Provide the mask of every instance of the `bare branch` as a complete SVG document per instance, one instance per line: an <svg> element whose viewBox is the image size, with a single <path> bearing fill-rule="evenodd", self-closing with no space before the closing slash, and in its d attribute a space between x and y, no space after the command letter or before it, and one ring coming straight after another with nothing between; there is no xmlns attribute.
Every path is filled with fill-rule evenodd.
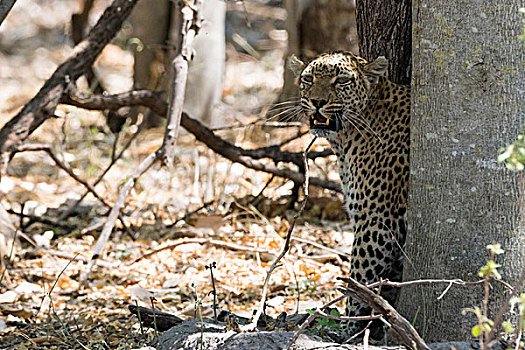
<svg viewBox="0 0 525 350"><path fill-rule="evenodd" d="M93 63L102 50L116 34L138 0L114 0L112 5L108 7L91 31L86 39L76 46L73 55L58 67L51 77L44 85L33 99L25 105L23 109L0 130L0 153L2 157L3 167L7 164L6 154L15 150L35 130L46 120L54 115L55 108L66 91L69 83L79 78Z"/></svg>
<svg viewBox="0 0 525 350"><path fill-rule="evenodd" d="M172 66L174 74L171 91L172 91L164 136L163 144L157 155L163 164L171 168L175 152L175 148L180 124L184 101L188 71L188 62L193 59L193 42L201 27L203 19L201 14L202 0L195 0L191 2L186 1L180 11L179 22L179 42L177 46L178 51L172 62Z"/></svg>
<svg viewBox="0 0 525 350"><path fill-rule="evenodd" d="M287 169L282 169L270 164L265 164L254 159L269 158L276 162L292 162L296 164L297 159L301 159L301 152L278 152L278 148L274 146L253 150L245 150L230 143L219 137L211 130L198 121L193 119L186 114L182 112L181 124L184 128L195 136L197 140L201 141L218 154L232 161L237 162L249 168L269 173L281 177L289 179L297 183L304 183L304 174ZM142 105L147 107L160 116L166 116L168 106L166 102L162 100L159 93L148 90L135 90L124 93L106 96L94 95L89 96L80 94L64 97L61 102L90 110L112 109L116 110L124 106ZM339 184L333 181L310 177L310 184L335 191L342 192ZM331 151L312 152L307 155L309 159L319 156L330 155Z"/></svg>
<svg viewBox="0 0 525 350"><path fill-rule="evenodd" d="M415 350L431 350L410 323L404 318L383 298L379 295L375 293L367 287L359 283L355 280L351 278L337 278L347 283L347 287L337 289L341 292L359 302L367 305L377 312L383 315L384 322L390 326L394 338L409 348Z"/></svg>
<svg viewBox="0 0 525 350"><path fill-rule="evenodd" d="M233 243L218 240L203 238L185 238L177 241L173 243L162 246L152 251L145 254L130 262L129 265L132 265L145 258L147 258L164 250L171 249L181 245L188 244L201 244L203 245L208 244L219 247L236 251L252 253L264 253L273 255L277 255L276 254L267 250L261 250L255 247L244 246Z"/></svg>

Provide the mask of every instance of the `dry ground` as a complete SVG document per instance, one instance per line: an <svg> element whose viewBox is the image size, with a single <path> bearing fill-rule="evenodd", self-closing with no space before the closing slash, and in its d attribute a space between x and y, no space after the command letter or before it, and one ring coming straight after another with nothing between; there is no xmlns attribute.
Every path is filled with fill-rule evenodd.
<svg viewBox="0 0 525 350"><path fill-rule="evenodd" d="M225 160L183 132L173 170L155 167L141 178L128 198L124 213L125 221L137 237L131 239L118 224L106 251L102 266L97 269L87 287L80 286L77 279L87 264L79 258L88 257L101 229L89 227L104 222L107 209L89 194L73 217L60 219L61 208L83 195L85 188L60 170L45 153L23 153L15 157L0 182L0 199L7 209L51 220L55 225L34 222L23 230L38 246L23 239L0 286L0 348L120 349L137 347L153 337L151 330L142 336L136 320L128 315L126 305L135 302L148 307L148 291L157 298L156 307L184 318L194 317L196 296L202 297L204 316L212 316L211 278L207 265L216 262L214 273L220 308L249 316L260 297L261 287L269 266L282 247L283 238L295 209L285 205L293 184L282 179L274 179L255 203L246 200L246 196L259 194L271 176L256 172ZM345 229L339 196L312 187L312 198L294 233L293 247L271 278L268 314L302 311L328 301L335 296L335 278L345 274L349 262L333 251L349 252L353 235ZM78 0L20 0L0 29L0 126L14 116L72 50L68 33L70 15L78 9ZM77 175L93 183L110 163L115 136L109 131L102 114L60 105L61 117L49 120L32 135L30 142L49 143ZM282 44L261 53L258 59L238 52L229 44L222 111L230 116L233 124L246 124L258 119L258 112L274 100L282 83ZM119 186L144 157L160 147L163 129L152 129L141 132L95 189L111 203L115 200ZM97 69L114 92L127 91L132 85L132 54L118 45L109 45L97 63ZM275 129L250 126L222 130L219 134L246 148L275 144L297 133L297 127ZM310 168L316 176L337 179L333 158L317 160ZM118 152L138 129L135 125L127 124L117 143ZM301 151L311 138L307 136L286 146L288 150ZM27 225L29 221L12 214L14 226ZM97 1L93 21L108 1ZM191 240L172 248L154 251L160 247L181 243L181 239ZM242 246L245 251L232 249L231 243ZM315 147L320 150L327 145L320 141ZM186 215L210 202L201 211ZM75 261L65 257L77 254Z"/></svg>

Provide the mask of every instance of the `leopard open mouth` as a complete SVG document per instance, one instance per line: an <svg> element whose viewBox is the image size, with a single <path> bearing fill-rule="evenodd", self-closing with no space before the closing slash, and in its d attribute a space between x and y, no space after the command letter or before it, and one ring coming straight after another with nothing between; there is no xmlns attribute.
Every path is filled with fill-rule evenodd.
<svg viewBox="0 0 525 350"><path fill-rule="evenodd" d="M340 123L337 117L332 118L323 116L321 113L317 112L311 115L309 119L310 127L311 130L324 130L328 131L337 132L340 128Z"/></svg>

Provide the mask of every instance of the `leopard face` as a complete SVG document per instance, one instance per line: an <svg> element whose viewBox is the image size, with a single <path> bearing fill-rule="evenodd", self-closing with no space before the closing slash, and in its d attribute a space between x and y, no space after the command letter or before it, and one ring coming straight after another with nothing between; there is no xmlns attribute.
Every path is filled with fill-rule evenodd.
<svg viewBox="0 0 525 350"><path fill-rule="evenodd" d="M329 137L345 127L352 127L352 116L359 115L365 108L369 97L371 86L386 72L387 60L381 57L369 64L362 59L346 52L335 53L322 55L312 61L300 72L299 85L301 97L301 106L305 115L308 119L311 133L320 136Z"/></svg>
<svg viewBox="0 0 525 350"><path fill-rule="evenodd" d="M350 276L362 284L373 283L381 279L400 280L402 273L403 248L406 232L405 218L409 169L410 91L408 87L392 83L386 78L387 60L381 56L371 63L348 52L337 52L321 55L306 65L297 59L291 61L291 67L298 77L302 111L310 126L310 132L315 135L326 137L338 159L339 171L346 207L354 227L354 242L352 249ZM370 315L370 308L349 300L346 312L349 316ZM382 288L382 295L390 302L394 304L397 298L397 291ZM348 323L346 329L348 336L359 330L362 324Z"/></svg>

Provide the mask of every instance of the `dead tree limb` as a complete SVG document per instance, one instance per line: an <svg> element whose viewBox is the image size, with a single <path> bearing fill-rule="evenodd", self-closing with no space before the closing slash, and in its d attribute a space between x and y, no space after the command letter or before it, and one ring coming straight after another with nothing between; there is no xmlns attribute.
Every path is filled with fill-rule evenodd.
<svg viewBox="0 0 525 350"><path fill-rule="evenodd" d="M203 20L201 11L203 0L194 0L192 4L191 1L185 1L180 11L181 15L178 42L176 46L178 50L177 54L172 62L172 66L174 74L171 91L170 101L167 118L167 123L164 135L163 144L157 155L161 162L171 168L175 154L175 147L182 114L188 71L188 64L193 58L193 42L195 37L199 32L201 28Z"/></svg>
<svg viewBox="0 0 525 350"><path fill-rule="evenodd" d="M258 161L256 159L269 158L276 162L291 162L295 164L301 159L302 152L280 152L278 147L273 146L261 148L254 150L245 150L222 139L211 130L198 121L193 119L186 114L182 112L181 125L198 139L205 144L216 153L232 161L237 162L249 168L269 173L281 177L289 179L297 183L304 183L304 174L288 169L283 169L271 164L266 164ZM159 92L147 90L135 90L124 93L106 96L100 95L91 95L72 93L62 99L62 103L68 104L91 110L112 109L118 109L124 106L132 106L141 105L147 107L160 116L166 116L168 107L167 103L162 99ZM310 184L335 191L342 192L339 184L333 181L310 177ZM307 157L310 159L331 154L330 150L320 152L310 152Z"/></svg>
<svg viewBox="0 0 525 350"><path fill-rule="evenodd" d="M72 56L58 67L51 77L44 85L33 99L26 104L23 109L0 130L0 153L2 160L2 171L8 162L7 154L16 150L18 146L24 142L30 134L40 126L44 121L53 116L56 107L62 97L67 91L69 83L77 80L93 63L102 50L116 34L138 0L114 0L112 4L108 7L90 32L86 39L76 46Z"/></svg>
<svg viewBox="0 0 525 350"><path fill-rule="evenodd" d="M159 331L163 332L183 322L183 319L169 313L164 312L150 309L143 307L129 304L128 308L131 313L137 316L144 326L151 328L155 328Z"/></svg>
<svg viewBox="0 0 525 350"><path fill-rule="evenodd" d="M400 342L409 348L415 350L430 350L430 349L409 322L402 316L383 298L365 286L359 283L355 280L351 278L337 278L347 283L347 287L337 289L344 294L359 302L369 306L378 313L383 315L384 318L390 327L392 334L396 340Z"/></svg>

